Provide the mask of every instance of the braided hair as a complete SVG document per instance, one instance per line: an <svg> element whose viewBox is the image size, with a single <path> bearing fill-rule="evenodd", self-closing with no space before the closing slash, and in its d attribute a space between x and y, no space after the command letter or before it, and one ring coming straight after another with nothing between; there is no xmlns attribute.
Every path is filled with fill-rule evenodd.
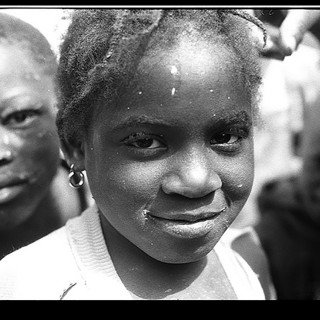
<svg viewBox="0 0 320 320"><path fill-rule="evenodd" d="M48 41L44 35L37 29L28 23L14 16L4 13L0 13L0 43L6 43L14 45L18 45L21 49L25 50L30 53L31 56L38 65L42 67L42 71L46 74L54 76L57 70L57 59Z"/></svg>
<svg viewBox="0 0 320 320"><path fill-rule="evenodd" d="M257 46L253 45L254 38L251 36L249 22L262 29L265 42L266 33L261 21L242 10L230 9L135 9L80 9L74 11L71 22L60 48L60 58L57 81L58 87L58 111L56 123L61 140L72 141L89 126L93 112L93 107L102 95L108 105L115 103L122 89L126 87L132 79L142 57L151 49L163 46L167 48L174 43L181 32L188 32L187 25L197 28L201 35L207 36L214 35L214 40L226 44L236 55L240 72L244 75L248 92L253 99L256 95L261 80Z"/></svg>

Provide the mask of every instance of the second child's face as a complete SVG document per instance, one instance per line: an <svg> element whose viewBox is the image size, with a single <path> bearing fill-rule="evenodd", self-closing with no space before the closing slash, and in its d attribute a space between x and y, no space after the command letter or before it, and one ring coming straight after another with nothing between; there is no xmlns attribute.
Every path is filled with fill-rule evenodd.
<svg viewBox="0 0 320 320"><path fill-rule="evenodd" d="M1 41L0 46L0 230L10 230L29 219L46 193L56 172L59 162L59 141L55 125L55 113L54 108L55 98L53 77L46 76L42 73L38 64L34 62L27 50L23 50L17 45L11 45Z"/></svg>
<svg viewBox="0 0 320 320"><path fill-rule="evenodd" d="M206 255L214 246L235 218L245 203L251 190L253 177L252 106L244 88L244 82L240 75L236 74L232 55L222 46L200 42L193 45L186 40L181 42L175 49L145 58L140 64L137 78L115 108L108 108L107 103L99 105L99 112L92 122L88 137L84 144L84 163L93 195L102 214L120 234L150 256L162 262L181 263L195 261Z"/></svg>

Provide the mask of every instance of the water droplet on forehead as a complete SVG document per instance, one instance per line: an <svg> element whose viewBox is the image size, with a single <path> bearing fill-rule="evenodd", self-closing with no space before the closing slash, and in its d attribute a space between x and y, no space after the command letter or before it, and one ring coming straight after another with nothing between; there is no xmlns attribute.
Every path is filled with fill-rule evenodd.
<svg viewBox="0 0 320 320"><path fill-rule="evenodd" d="M177 75L178 74L178 70L176 66L172 66L171 69L171 74L173 75Z"/></svg>

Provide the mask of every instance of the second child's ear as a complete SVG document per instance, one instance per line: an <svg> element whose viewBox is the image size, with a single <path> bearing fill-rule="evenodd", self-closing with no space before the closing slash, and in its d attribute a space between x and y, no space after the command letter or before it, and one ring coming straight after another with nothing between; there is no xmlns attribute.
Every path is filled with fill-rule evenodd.
<svg viewBox="0 0 320 320"><path fill-rule="evenodd" d="M78 171L79 170L85 170L84 161L83 143L82 140L78 139L70 141L66 140L62 140L61 143L61 149L69 166L71 166L71 164L74 164Z"/></svg>

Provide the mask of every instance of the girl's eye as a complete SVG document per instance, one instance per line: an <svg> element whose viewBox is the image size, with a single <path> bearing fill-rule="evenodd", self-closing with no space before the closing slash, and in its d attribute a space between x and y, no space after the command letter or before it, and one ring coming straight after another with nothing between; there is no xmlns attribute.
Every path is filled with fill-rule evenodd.
<svg viewBox="0 0 320 320"><path fill-rule="evenodd" d="M155 149L165 147L164 143L162 142L158 139L151 136L147 134L141 133L137 133L131 135L127 138L123 140L124 144L128 146L134 147L140 149Z"/></svg>
<svg viewBox="0 0 320 320"><path fill-rule="evenodd" d="M211 144L233 144L238 142L238 141L243 138L240 135L228 133L222 133L215 135L216 136L212 139L211 140Z"/></svg>
<svg viewBox="0 0 320 320"><path fill-rule="evenodd" d="M144 138L146 139L142 139L135 141L132 142L131 145L137 148L153 149L156 148L161 147L162 145L160 142L153 138Z"/></svg>
<svg viewBox="0 0 320 320"><path fill-rule="evenodd" d="M16 127L21 127L26 126L30 123L39 115L40 111L38 110L33 110L29 109L31 110L25 110L14 112L10 114L4 118L2 120L3 125L6 125Z"/></svg>

